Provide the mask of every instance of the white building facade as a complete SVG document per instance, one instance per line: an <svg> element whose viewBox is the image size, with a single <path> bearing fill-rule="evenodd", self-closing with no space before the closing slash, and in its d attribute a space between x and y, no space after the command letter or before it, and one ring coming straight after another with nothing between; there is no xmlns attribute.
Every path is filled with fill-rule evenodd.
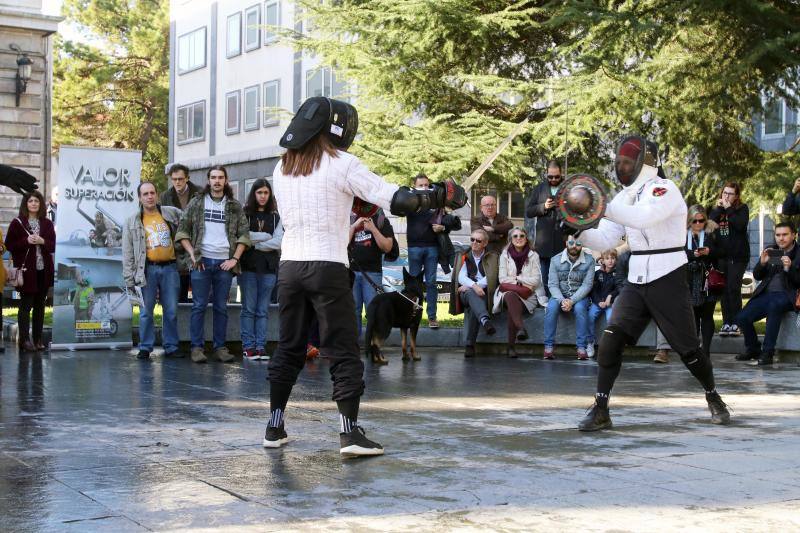
<svg viewBox="0 0 800 533"><path fill-rule="evenodd" d="M314 59L278 42L275 27L304 31L294 3L287 0L171 0L169 128L169 164L180 163L189 167L192 181L199 185L205 184L207 170L214 165L225 165L237 199L243 202L253 180L263 177L270 178L282 152L278 142L291 117L305 98L318 95L341 97L345 90L328 68L319 68Z"/></svg>

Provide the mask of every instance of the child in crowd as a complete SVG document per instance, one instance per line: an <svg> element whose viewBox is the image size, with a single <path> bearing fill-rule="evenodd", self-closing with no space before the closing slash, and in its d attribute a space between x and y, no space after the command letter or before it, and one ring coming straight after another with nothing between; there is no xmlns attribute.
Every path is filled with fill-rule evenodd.
<svg viewBox="0 0 800 533"><path fill-rule="evenodd" d="M606 321L610 320L613 302L621 289L624 282L624 277L617 274L616 267L618 255L616 249L610 249L601 253L600 268L595 272L592 291L590 296L591 302L589 313L587 353L594 360L596 351L595 326L597 319L601 314L605 313Z"/></svg>

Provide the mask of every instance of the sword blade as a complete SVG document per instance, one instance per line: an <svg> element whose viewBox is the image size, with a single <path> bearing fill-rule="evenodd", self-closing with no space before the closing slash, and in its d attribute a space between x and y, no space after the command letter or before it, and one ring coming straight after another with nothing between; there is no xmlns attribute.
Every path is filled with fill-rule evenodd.
<svg viewBox="0 0 800 533"><path fill-rule="evenodd" d="M507 147L523 130L530 120L530 114L512 130L512 131L497 147L475 170L471 175L466 178L462 185L465 190L469 190L478 180L498 157Z"/></svg>

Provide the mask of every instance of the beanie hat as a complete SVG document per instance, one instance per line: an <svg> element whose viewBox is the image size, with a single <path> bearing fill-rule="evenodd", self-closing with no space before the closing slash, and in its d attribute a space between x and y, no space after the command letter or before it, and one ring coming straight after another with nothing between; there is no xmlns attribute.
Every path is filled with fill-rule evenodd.
<svg viewBox="0 0 800 533"><path fill-rule="evenodd" d="M641 142L639 139L629 139L619 148L619 155L627 157L631 159L636 160L639 156L642 149Z"/></svg>

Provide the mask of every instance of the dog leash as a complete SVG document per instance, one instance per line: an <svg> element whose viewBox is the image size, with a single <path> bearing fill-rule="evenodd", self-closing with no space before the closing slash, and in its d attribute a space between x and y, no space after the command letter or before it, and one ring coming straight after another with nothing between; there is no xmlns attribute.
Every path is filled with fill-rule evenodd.
<svg viewBox="0 0 800 533"><path fill-rule="evenodd" d="M415 311L415 313L422 310L422 305L421 305L407 296L401 291L393 291L396 292L410 303L411 303ZM364 276L368 283L380 294L387 293L384 289L376 284L369 276ZM352 262L362 273L366 272L361 266L355 258L351 257ZM387 281L383 275L381 275L382 281Z"/></svg>

